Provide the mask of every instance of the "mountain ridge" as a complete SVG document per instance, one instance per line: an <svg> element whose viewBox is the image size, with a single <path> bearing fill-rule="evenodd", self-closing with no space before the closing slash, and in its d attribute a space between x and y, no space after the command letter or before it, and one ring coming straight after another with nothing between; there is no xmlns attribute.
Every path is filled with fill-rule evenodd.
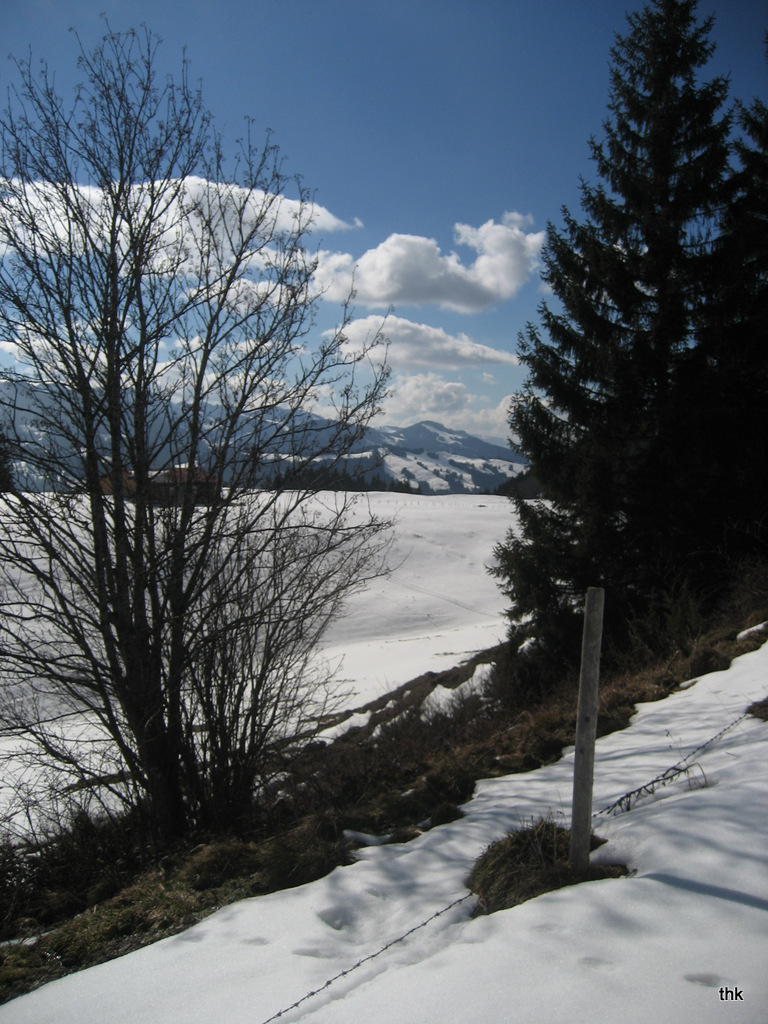
<svg viewBox="0 0 768 1024"><path fill-rule="evenodd" d="M403 489L428 494L482 493L495 491L526 469L526 459L510 448L484 440L460 429L448 427L435 420L426 419L406 426L370 426L348 455L329 474L329 486L372 489ZM55 458L70 483L80 475L76 428L69 429L63 422L54 397L48 398L44 385L18 380L0 382L0 403L4 412L6 441L16 484L26 490L47 490L52 485L38 475L23 454L38 445L57 451ZM283 451L277 431L266 453L265 466L274 465L264 478L265 485L274 480L290 456L290 448ZM303 414L312 424L312 430L320 440L331 427L331 421L315 414ZM238 443L246 451L252 430L259 428L255 421L252 427L247 415L238 429ZM208 444L214 443L218 407L211 406L206 417L211 425ZM165 453L161 438L156 438L157 453L167 469L171 455ZM204 466L205 452L200 453L200 463ZM321 459L317 470L322 473Z"/></svg>
<svg viewBox="0 0 768 1024"><path fill-rule="evenodd" d="M376 446L379 450L382 469L390 481L401 482L425 493L475 493L495 490L523 471L527 464L525 458L511 449L477 437L461 429L447 427L435 420L423 420L405 427L391 426L370 429L364 443Z"/></svg>

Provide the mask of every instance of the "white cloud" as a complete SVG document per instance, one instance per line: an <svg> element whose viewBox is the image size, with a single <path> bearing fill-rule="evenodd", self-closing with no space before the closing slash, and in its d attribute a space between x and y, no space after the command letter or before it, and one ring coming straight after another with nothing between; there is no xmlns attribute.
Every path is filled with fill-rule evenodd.
<svg viewBox="0 0 768 1024"><path fill-rule="evenodd" d="M512 396L505 396L496 406L467 409L461 418L461 422L454 425L472 434L483 437L491 437L507 440L510 432L508 420Z"/></svg>
<svg viewBox="0 0 768 1024"><path fill-rule="evenodd" d="M195 176L165 181L160 186L134 185L126 205L132 212L132 223L151 224L155 241L149 255L155 270L169 275L202 274L212 255L215 275L217 260L224 268L235 255L258 281L275 278L270 266L275 258L274 235L284 233L301 241L305 233L342 231L361 226L359 219L352 225L333 215L323 206L232 184L213 182ZM112 231L113 208L106 191L91 185L62 185L39 180L28 184L16 179L0 179L3 190L1 259L10 245L15 251L34 247L41 233L47 245L75 255L98 248ZM128 217L118 221L120 247L127 253L132 243Z"/></svg>
<svg viewBox="0 0 768 1024"><path fill-rule="evenodd" d="M384 318L375 315L351 321L345 332L352 346L357 348L381 330L389 342L388 361L393 368L432 368L437 365L444 369L457 369L486 364L498 364L517 365L519 361L515 355L477 343L466 334L451 335L441 328L415 322L393 315Z"/></svg>
<svg viewBox="0 0 768 1024"><path fill-rule="evenodd" d="M411 375L399 378L393 384L390 396L385 403L384 422L398 424L412 423L422 419L435 418L456 423L456 417L466 409L469 403L469 397L466 386L461 381L449 381L434 373Z"/></svg>
<svg viewBox="0 0 768 1024"><path fill-rule="evenodd" d="M495 405L489 405L487 395L471 393L462 381L448 379L436 373L396 375L379 421L388 425L405 426L426 419L437 420L449 428L462 429L477 436L505 439L509 433L508 418L511 396L505 396Z"/></svg>
<svg viewBox="0 0 768 1024"><path fill-rule="evenodd" d="M544 232L525 232L531 220L513 212L506 212L499 224L491 219L478 228L459 223L454 226L455 243L472 248L478 254L471 264L465 265L457 253L443 254L435 240L416 235L393 234L375 248L368 250L356 263L350 254L322 251L316 279L326 298L332 301L343 301L354 286L356 302L371 307L380 307L394 304L415 305L429 304L465 313L476 312L513 297L533 273L544 238Z"/></svg>
<svg viewBox="0 0 768 1024"><path fill-rule="evenodd" d="M348 230L363 226L359 218L352 224L342 220L320 205L266 192L257 188L249 189L236 185L213 182L194 176L185 179L182 194L184 211L180 214L177 203L169 209L169 218L175 226L177 221L183 223L185 230L193 229L198 218L201 232L214 230L217 235L230 232L237 238L240 231L247 235L263 223L263 228L259 227L257 233L259 237L268 237L274 230L293 233L300 224L305 230L331 232Z"/></svg>

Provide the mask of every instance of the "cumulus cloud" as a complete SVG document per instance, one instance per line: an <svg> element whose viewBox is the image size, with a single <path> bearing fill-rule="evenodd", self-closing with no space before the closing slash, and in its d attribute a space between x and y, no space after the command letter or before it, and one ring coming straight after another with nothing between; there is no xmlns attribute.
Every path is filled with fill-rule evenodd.
<svg viewBox="0 0 768 1024"><path fill-rule="evenodd" d="M544 232L526 232L531 220L514 212L506 212L499 223L491 219L479 227L459 223L454 226L455 243L473 249L477 255L473 262L465 264L456 252L444 254L434 239L409 234L393 234L375 248L368 250L356 263L350 254L321 252L316 281L327 299L342 302L354 286L356 302L370 307L429 304L464 313L476 312L513 297L533 273L544 238Z"/></svg>
<svg viewBox="0 0 768 1024"><path fill-rule="evenodd" d="M477 409L468 409L461 418L460 428L478 436L499 438L507 441L509 434L509 411L513 396L507 395L495 406L483 406Z"/></svg>
<svg viewBox="0 0 768 1024"><path fill-rule="evenodd" d="M424 419L434 419L451 428L464 430L477 436L506 438L509 432L508 419L511 396L506 396L495 405L489 405L485 396L471 393L462 381L449 380L436 373L396 376L381 419L385 424L406 426Z"/></svg>
<svg viewBox="0 0 768 1024"><path fill-rule="evenodd" d="M212 250L224 264L236 254L242 262L249 247L252 251L247 262L256 277L269 277L274 235L283 234L294 237L315 231L338 232L361 226L360 220L348 224L322 206L263 191L191 176L165 182L159 198L154 185L134 184L128 208L132 208L134 224L144 217L161 241L151 253L154 269L165 274L199 274ZM9 226L0 258L6 254L8 238L15 238L15 249L34 248L41 230L48 246L57 246L75 254L96 248L112 229L112 202L107 192L92 185L63 185L42 181L27 182L0 178L3 189L3 222ZM118 223L120 247L127 252L132 244L128 218Z"/></svg>
<svg viewBox="0 0 768 1024"><path fill-rule="evenodd" d="M313 203L311 207L312 212L310 226L311 230L325 232L340 232L363 228L363 223L357 216L352 223L343 220L333 214L325 207ZM295 200L284 200L299 207Z"/></svg>
<svg viewBox="0 0 768 1024"><path fill-rule="evenodd" d="M515 355L477 343L466 334L451 335L443 329L392 315L384 319L376 314L350 322L345 332L353 348L359 348L380 330L389 341L388 360L392 368L431 368L437 365L445 369L457 369L484 364L498 364L517 365L519 361Z"/></svg>
<svg viewBox="0 0 768 1024"><path fill-rule="evenodd" d="M409 423L428 418L443 419L455 423L457 417L468 407L470 399L466 386L461 381L450 381L435 373L409 375L399 378L394 382L390 395L386 403L384 418L387 423L402 424Z"/></svg>

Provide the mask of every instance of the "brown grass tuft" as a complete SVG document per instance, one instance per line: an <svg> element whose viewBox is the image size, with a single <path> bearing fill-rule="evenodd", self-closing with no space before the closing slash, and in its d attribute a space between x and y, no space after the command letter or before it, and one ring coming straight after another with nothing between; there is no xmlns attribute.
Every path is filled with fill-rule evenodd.
<svg viewBox="0 0 768 1024"><path fill-rule="evenodd" d="M489 846L476 862L467 882L469 889L478 895L478 912L489 913L510 908L544 893L584 881L626 875L628 870L622 866L591 866L587 876L575 876L569 867L570 831L556 824L551 817L537 819L527 826L510 832L505 837ZM593 837L592 849L601 844Z"/></svg>

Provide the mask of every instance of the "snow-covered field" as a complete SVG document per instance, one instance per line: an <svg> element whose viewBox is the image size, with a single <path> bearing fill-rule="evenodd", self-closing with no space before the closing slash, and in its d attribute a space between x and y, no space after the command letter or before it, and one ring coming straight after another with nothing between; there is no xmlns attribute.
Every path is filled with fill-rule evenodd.
<svg viewBox="0 0 768 1024"><path fill-rule="evenodd" d="M481 782L462 820L433 829L407 845L371 846L358 852L357 862L309 885L226 907L189 931L101 966L70 976L0 1007L0 1024L263 1024L268 1021L364 1024L616 1024L740 1022L767 1024L768 1001L768 724L742 714L751 702L768 694L768 645L658 703L642 705L628 730L598 740L594 795L595 813L678 765L689 770L635 798L626 812L595 815L595 831L608 840L592 858L629 864L631 877L594 882L550 893L506 912L474 919L464 880L477 854L510 827L547 813L569 817L573 755L539 771ZM503 634L502 601L482 568L510 520L506 502L475 497L417 498L381 495L400 509L400 544L411 553L390 582L378 581L329 637L329 654L345 653L344 675L357 684L360 702L416 675L495 642Z"/></svg>
<svg viewBox="0 0 768 1024"><path fill-rule="evenodd" d="M514 520L511 503L505 498L474 495L416 496L391 493L370 493L371 508L376 514L395 521L389 577L375 581L368 590L351 598L345 615L327 634L322 654L341 681L351 688L350 701L357 707L426 672L450 668L476 651L497 645L506 636L505 599L485 567L493 563L493 546L503 540Z"/></svg>

